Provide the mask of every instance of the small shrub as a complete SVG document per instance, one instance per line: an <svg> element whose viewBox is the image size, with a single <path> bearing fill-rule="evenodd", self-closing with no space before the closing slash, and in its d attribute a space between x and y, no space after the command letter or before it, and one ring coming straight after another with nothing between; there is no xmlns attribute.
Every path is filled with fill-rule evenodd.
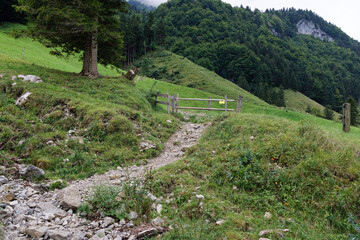
<svg viewBox="0 0 360 240"><path fill-rule="evenodd" d="M50 183L49 189L51 190L58 189L62 189L66 187L67 187L67 183L65 181L59 180L54 182L51 184Z"/></svg>
<svg viewBox="0 0 360 240"><path fill-rule="evenodd" d="M324 110L324 115L325 119L332 120L333 120L333 119L335 115L333 111L334 110L332 110L330 105L326 105L326 106Z"/></svg>
<svg viewBox="0 0 360 240"><path fill-rule="evenodd" d="M170 231L165 235L161 238L164 239L179 239L186 240L201 239L214 240L223 239L221 233L217 232L216 233L216 229L211 223L207 223L205 219L201 220L195 220L188 222L187 222L182 219L175 219L173 224L174 228L174 229Z"/></svg>
<svg viewBox="0 0 360 240"><path fill-rule="evenodd" d="M155 97L156 96L159 94L159 90L153 88L156 86L157 82L154 82L152 86L149 90L150 91L147 91L145 96L147 100L151 105L151 106L155 107L156 106Z"/></svg>
<svg viewBox="0 0 360 240"><path fill-rule="evenodd" d="M123 187L117 186L101 185L94 187L92 193L87 201L90 207L91 213L86 216L95 217L100 214L113 217L119 219L127 218L129 213L132 211L138 212L139 216L147 215L147 219L150 219L151 211L151 206L152 202L150 198L146 195L149 195L144 186L143 186L138 182L133 182L131 183L127 183L122 186Z"/></svg>

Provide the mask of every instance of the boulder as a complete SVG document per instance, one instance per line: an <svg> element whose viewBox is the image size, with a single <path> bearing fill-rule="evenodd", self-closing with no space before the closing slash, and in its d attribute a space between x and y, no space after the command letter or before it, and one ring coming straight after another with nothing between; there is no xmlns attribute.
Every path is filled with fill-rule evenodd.
<svg viewBox="0 0 360 240"><path fill-rule="evenodd" d="M29 166L20 169L19 171L20 175L24 177L28 180L31 179L36 178L36 179L41 177L46 174L45 173L43 170L33 165L27 165Z"/></svg>
<svg viewBox="0 0 360 240"><path fill-rule="evenodd" d="M31 227L26 229L26 234L33 238L38 238L43 236L47 233L48 229L49 228L43 227L35 226L37 227Z"/></svg>
<svg viewBox="0 0 360 240"><path fill-rule="evenodd" d="M15 104L15 105L20 106L22 106L27 100L32 93L31 92L27 92L24 94L19 98L17 100Z"/></svg>
<svg viewBox="0 0 360 240"><path fill-rule="evenodd" d="M47 219L57 217L64 217L68 214L65 211L55 206L50 202L41 202L37 205L42 211L42 213Z"/></svg>
<svg viewBox="0 0 360 240"><path fill-rule="evenodd" d="M74 210L78 209L81 204L81 194L79 190L79 189L74 186L70 186L61 190L57 195L57 201L59 202L61 207L65 210L73 209Z"/></svg>
<svg viewBox="0 0 360 240"><path fill-rule="evenodd" d="M4 219L10 217L13 213L13 208L9 206L7 206L3 209L0 209L0 219Z"/></svg>
<svg viewBox="0 0 360 240"><path fill-rule="evenodd" d="M9 182L9 181L6 177L2 175L1 177L0 175L0 185L3 184L5 184Z"/></svg>
<svg viewBox="0 0 360 240"><path fill-rule="evenodd" d="M14 207L14 211L18 214L22 214L27 215L29 211L29 207L25 204L19 204Z"/></svg>
<svg viewBox="0 0 360 240"><path fill-rule="evenodd" d="M66 231L58 229L54 230L49 230L48 232L50 239L57 240L66 240L70 239L72 235L71 232Z"/></svg>
<svg viewBox="0 0 360 240"><path fill-rule="evenodd" d="M106 227L116 222L115 221L113 218L109 217L105 217L103 223L104 221L104 225L102 226Z"/></svg>

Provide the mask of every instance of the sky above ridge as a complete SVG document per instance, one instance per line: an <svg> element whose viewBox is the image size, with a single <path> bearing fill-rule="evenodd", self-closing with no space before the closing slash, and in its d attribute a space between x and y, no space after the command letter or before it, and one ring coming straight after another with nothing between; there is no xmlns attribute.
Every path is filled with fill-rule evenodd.
<svg viewBox="0 0 360 240"><path fill-rule="evenodd" d="M306 9L311 10L316 13L327 21L330 22L340 28L351 37L359 41L360 41L360 27L357 26L360 21L360 1L358 0L286 0L221 0L228 3L234 6L239 6L242 4L244 7L249 6L253 10L256 8L263 11L270 8L278 9L287 8L293 7L297 9ZM162 3L166 2L168 0L137 0L143 2L150 5L157 6Z"/></svg>

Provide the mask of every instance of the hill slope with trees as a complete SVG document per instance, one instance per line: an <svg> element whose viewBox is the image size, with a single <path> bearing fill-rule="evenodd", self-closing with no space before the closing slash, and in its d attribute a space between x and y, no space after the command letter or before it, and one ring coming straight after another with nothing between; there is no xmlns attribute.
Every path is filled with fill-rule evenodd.
<svg viewBox="0 0 360 240"><path fill-rule="evenodd" d="M341 111L341 105L347 97L351 96L357 99L359 95L360 81L360 68L359 43L349 37L338 28L322 19L313 12L293 9L284 9L279 11L271 10L264 12L242 7L235 7L217 0L192 1L188 0L172 0L159 6L154 12L155 20L165 23L167 36L166 41L169 50L181 55L202 66L214 71L221 76L230 80L268 102L272 100L273 88L278 87L299 91L323 105L330 105L336 111ZM297 33L297 23L301 20L307 20L329 35L334 41L332 42ZM270 89L267 94L262 92L261 88Z"/></svg>

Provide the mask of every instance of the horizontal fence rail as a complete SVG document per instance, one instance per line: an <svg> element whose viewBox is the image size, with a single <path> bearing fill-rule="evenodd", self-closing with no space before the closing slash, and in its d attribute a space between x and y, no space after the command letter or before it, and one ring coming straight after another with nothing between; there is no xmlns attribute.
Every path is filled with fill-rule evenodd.
<svg viewBox="0 0 360 240"><path fill-rule="evenodd" d="M173 93L172 97L167 90L167 94L157 94L155 97L155 104L160 104L167 105L168 107L168 112L170 115L170 107L172 113L176 113L178 109L197 110L218 111L234 111L240 113L242 107L243 97L239 96L237 100L229 99L228 99L226 94L224 98L225 99L212 99L211 96L207 99L193 98L180 98L178 94ZM208 107L180 107L179 104L180 99L182 101L207 101L208 103ZM219 102L220 104L224 104L224 108L213 108L211 102ZM228 103L230 102L236 102L236 109L229 109L228 107ZM166 101L160 101L159 102L158 97L166 98Z"/></svg>

